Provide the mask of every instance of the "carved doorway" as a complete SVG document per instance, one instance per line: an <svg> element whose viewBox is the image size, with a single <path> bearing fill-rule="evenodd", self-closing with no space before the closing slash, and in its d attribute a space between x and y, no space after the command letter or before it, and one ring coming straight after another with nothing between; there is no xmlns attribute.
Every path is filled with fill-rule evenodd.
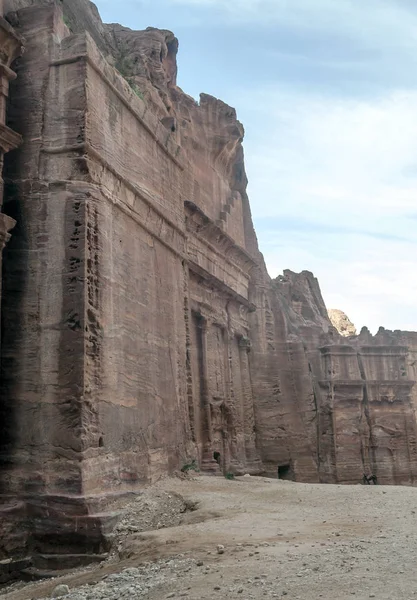
<svg viewBox="0 0 417 600"><path fill-rule="evenodd" d="M291 464L284 464L278 466L278 479L283 480L287 480L291 481L294 480L294 476Z"/></svg>

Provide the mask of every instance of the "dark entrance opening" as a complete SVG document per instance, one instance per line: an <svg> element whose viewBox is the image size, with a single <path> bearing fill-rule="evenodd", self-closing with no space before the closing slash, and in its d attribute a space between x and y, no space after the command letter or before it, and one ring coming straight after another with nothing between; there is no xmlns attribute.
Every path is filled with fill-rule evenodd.
<svg viewBox="0 0 417 600"><path fill-rule="evenodd" d="M292 480L291 464L287 464L285 465L279 465L278 468L278 479L287 480Z"/></svg>
<svg viewBox="0 0 417 600"><path fill-rule="evenodd" d="M221 456L219 452L215 451L213 454L214 461L215 460L218 464L220 467L221 463Z"/></svg>

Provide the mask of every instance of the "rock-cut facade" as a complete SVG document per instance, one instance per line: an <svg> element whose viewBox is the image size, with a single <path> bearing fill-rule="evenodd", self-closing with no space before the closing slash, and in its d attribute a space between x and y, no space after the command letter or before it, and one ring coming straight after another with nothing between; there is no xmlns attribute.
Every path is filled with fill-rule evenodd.
<svg viewBox="0 0 417 600"><path fill-rule="evenodd" d="M3 213L0 217L0 242L12 235L3 253L1 350L0 445L0 558L31 556L37 568L79 564L106 551L115 516L110 503L196 461L203 472L280 476L303 482L360 483L364 474L377 476L379 483L413 485L417 481L416 404L417 333L380 331L373 337L365 328L359 335L341 336L330 321L317 281L310 272L291 272L271 281L258 246L250 212L242 142L245 132L232 107L204 93L197 103L176 84L178 41L171 32L150 28L142 32L102 23L95 7L85 0L6 0L0 28L2 91L0 148L5 154Z"/></svg>

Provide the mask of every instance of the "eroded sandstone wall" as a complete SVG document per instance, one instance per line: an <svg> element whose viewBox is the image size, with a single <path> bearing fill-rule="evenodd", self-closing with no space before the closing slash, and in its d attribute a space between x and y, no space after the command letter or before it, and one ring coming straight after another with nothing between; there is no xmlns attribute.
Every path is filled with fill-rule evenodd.
<svg viewBox="0 0 417 600"><path fill-rule="evenodd" d="M295 431L289 426L282 435L289 448L289 461L296 477L304 481L305 475L300 469L300 452L304 463L310 448L318 479L323 482L359 483L364 473L376 475L381 483L414 484L417 476L415 403L416 399L415 355L416 333L379 331L374 337L365 329L357 336L345 337L340 335L329 321L316 279L308 272L297 274L287 271L274 284L275 293L281 303L274 317L281 320L284 312L289 327L287 337L298 341L300 353L290 373L298 373L291 390L285 392L293 396L292 405L304 407L302 425L295 434L296 439L310 440L310 447L300 450L300 445L290 450ZM282 421L276 408L274 423L277 429ZM305 383L304 391L297 386L303 379ZM262 438L262 428L257 433ZM273 421L269 418L270 429Z"/></svg>
<svg viewBox="0 0 417 600"><path fill-rule="evenodd" d="M47 3L22 8L13 13L13 21L27 41L27 52L16 68L19 74L10 103L10 121L25 138L22 148L7 164L8 191L6 209L19 223L6 257L4 315L10 326L4 328L2 397L10 438L3 446L4 467L0 474L4 519L15 532L13 541L4 535L3 552L18 551L20 544L37 555L99 553L105 548L102 535L112 516L104 513L105 499L133 490L196 459L209 471L261 472L262 468L255 442L255 422L249 360L249 285L255 260L245 249L243 201L233 185L236 171L242 163L241 140L244 133L233 109L206 95L198 105L178 89L173 90L175 123L188 114L184 137L142 98L142 94L101 54L89 32L72 35L60 7ZM151 32L158 44L167 44L166 32ZM152 53L153 39L144 49ZM169 60L165 77L171 77Z"/></svg>
<svg viewBox="0 0 417 600"><path fill-rule="evenodd" d="M11 121L15 120L26 142L7 170L13 184L8 196L8 210L16 216L20 225L7 255L5 313L13 324L5 334L3 361L5 375L2 394L16 423L8 473L2 473L3 486L8 493L84 494L119 491L179 466L187 439L185 412L184 246L184 227L180 220L180 175L183 169L164 127L151 117L142 119L145 107L122 78L106 64L88 35L70 36L60 12L47 6L19 10L19 25L28 40L27 53L19 66L20 86L16 86L11 108Z"/></svg>

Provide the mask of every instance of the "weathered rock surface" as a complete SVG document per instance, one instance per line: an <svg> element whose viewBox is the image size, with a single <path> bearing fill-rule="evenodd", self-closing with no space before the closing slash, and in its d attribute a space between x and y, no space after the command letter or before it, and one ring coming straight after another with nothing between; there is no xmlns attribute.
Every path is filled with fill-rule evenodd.
<svg viewBox="0 0 417 600"><path fill-rule="evenodd" d="M198 104L176 85L178 42L172 32L150 29L138 33L118 25L103 26L94 7L86 1L6 0L12 23L26 40L26 54L14 65L19 78L13 83L9 109L9 125L24 137L22 148L9 155L5 169L7 184L4 212L18 222L4 256L1 414L4 434L0 440L1 555L33 554L36 566L74 564L93 554L101 556L116 518L108 503L196 460L204 472L261 473L309 482L361 482L364 472L376 474L381 483L414 484L417 478L416 405L417 334L385 331L344 338L331 323L316 278L306 270L299 275L290 271L271 282L258 247L250 213L242 144L244 131L234 109L204 93Z"/></svg>
<svg viewBox="0 0 417 600"><path fill-rule="evenodd" d="M22 142L21 137L7 126L6 121L6 108L9 91L9 84L16 76L13 70L10 68L15 59L19 56L23 49L23 42L3 16L4 7L2 1L0 1L0 169L3 169L4 154L17 147ZM2 252L5 245L10 237L10 232L15 225L15 221L2 212L4 187L2 178L0 173L0 273L2 270ZM1 298L1 280L0 282L0 300Z"/></svg>
<svg viewBox="0 0 417 600"><path fill-rule="evenodd" d="M67 596L70 592L70 588L66 585L58 585L53 591L51 597L53 598L57 598Z"/></svg>
<svg viewBox="0 0 417 600"><path fill-rule="evenodd" d="M342 336L346 337L355 336L357 332L355 327L346 314L342 311L338 309L328 309L328 313L330 320L332 324Z"/></svg>
<svg viewBox="0 0 417 600"><path fill-rule="evenodd" d="M5 13L9 21L14 25L19 26L19 16L16 14L20 9L30 7L38 7L57 6L62 8L65 23L71 33L81 33L88 31L99 48L107 56L112 56L114 52L112 40L107 30L107 28L102 22L96 5L88 0L3 0Z"/></svg>

